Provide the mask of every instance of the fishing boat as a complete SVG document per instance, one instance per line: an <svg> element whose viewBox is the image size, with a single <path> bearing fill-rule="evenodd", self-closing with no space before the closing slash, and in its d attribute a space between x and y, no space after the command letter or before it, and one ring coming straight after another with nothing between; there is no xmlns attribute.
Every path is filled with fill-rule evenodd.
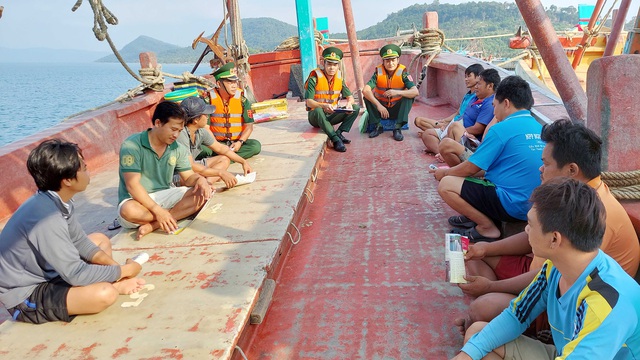
<svg viewBox="0 0 640 360"><path fill-rule="evenodd" d="M263 143L262 153L248 160L258 177L253 184L226 190L220 187L210 203L185 230L176 235L155 232L136 242L129 231L111 232L115 260L121 261L143 251L151 256L140 275L155 287L133 297L121 296L116 304L100 314L78 317L70 323L49 323L36 326L13 322L6 316L0 327L0 355L4 359L49 358L92 359L327 359L358 358L437 359L453 357L463 343L452 320L466 311L468 302L458 287L446 282L443 244L448 215L454 215L436 193L437 184L427 169L434 157L424 154L421 140L411 135L399 144L386 133L372 140L353 129L347 136L353 140L346 153L337 153L327 146L326 135L308 125L304 103L292 97L283 100L288 118L256 124L253 136ZM129 99L78 115L54 127L0 148L0 165L12 175L3 176L0 215L5 220L36 190L24 166L28 153L45 138L59 137L79 144L92 175L90 188L75 199L85 232L104 231L115 216L118 176L118 150L123 139L146 128L154 108L175 85L169 83L158 89L156 82L147 80L157 86ZM362 89L364 76L372 74L379 61L378 51L382 44L423 42L423 47L403 48L400 63L409 64L415 78L424 81L410 116L445 117L453 113L466 90L463 85L464 70L479 59L438 51L438 38L424 35L437 33L437 13L425 13L423 31L385 39L357 41L350 1L342 1L350 42L337 45L343 49L346 81L351 89ZM637 170L639 160L632 155L637 131L625 116L637 113L639 104L605 109L601 104L638 91L638 82L624 89L613 87L623 76L611 80L606 70L640 64L639 58L629 55L594 61L596 68L594 91L589 86L589 117L586 113L587 96L576 91L575 82L553 76L562 100L532 83L535 101L533 113L542 124L566 117L588 120L588 125L602 133L607 147L607 171ZM301 49L251 55L211 46L218 59L230 57L239 64L246 85L258 102L293 90L289 80L316 67L319 46L314 39L311 8L309 1L297 1ZM546 63L563 70L562 62L541 24L535 23L545 11L537 0L517 0L518 5ZM635 202L625 204L636 226L640 230L640 206ZM142 54L141 69L155 69L154 54ZM236 1L226 0L230 21L240 18ZM502 77L511 74L497 67Z"/></svg>
<svg viewBox="0 0 640 360"><path fill-rule="evenodd" d="M571 29L562 31L556 31L557 38L561 45L582 87L586 92L586 79L588 70L592 61L599 59L606 55L619 55L625 53L630 53L628 39L632 39L632 34L625 31L612 32L610 27L606 27L605 23L610 19L612 24L618 13L614 1L606 12L607 0L600 0L594 5L579 5L579 18L575 19L577 24ZM551 92L558 93L551 79L549 71L545 65L530 34L520 28L513 37L508 40L510 49L522 50L521 54L498 64L499 67L513 62L514 72L520 76L543 87L547 87Z"/></svg>

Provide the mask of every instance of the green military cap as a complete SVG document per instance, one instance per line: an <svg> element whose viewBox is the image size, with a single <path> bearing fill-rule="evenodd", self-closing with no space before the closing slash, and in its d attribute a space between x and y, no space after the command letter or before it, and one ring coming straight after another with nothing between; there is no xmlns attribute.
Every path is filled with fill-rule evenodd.
<svg viewBox="0 0 640 360"><path fill-rule="evenodd" d="M396 58L400 56L401 55L401 51L400 47L394 44L390 44L383 46L380 50L380 55L383 59Z"/></svg>
<svg viewBox="0 0 640 360"><path fill-rule="evenodd" d="M343 53L339 48L335 47L327 47L322 53L323 58L327 61L336 63L340 61L343 57Z"/></svg>
<svg viewBox="0 0 640 360"><path fill-rule="evenodd" d="M238 79L234 62L229 62L221 67L213 73L213 77L214 76L216 80L226 79L227 80L238 80Z"/></svg>

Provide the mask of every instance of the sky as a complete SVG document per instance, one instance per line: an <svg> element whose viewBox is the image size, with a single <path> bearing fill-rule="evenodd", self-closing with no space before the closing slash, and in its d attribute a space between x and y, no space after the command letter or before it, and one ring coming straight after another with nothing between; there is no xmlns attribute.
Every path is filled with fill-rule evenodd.
<svg viewBox="0 0 640 360"><path fill-rule="evenodd" d="M31 48L71 49L99 51L110 51L108 43L98 41L93 34L93 15L89 0L85 0L76 12L70 11L76 0L0 0L0 6L4 6L4 12L0 22L0 48L20 49ZM209 35L217 28L222 18L222 0L103 0L104 5L119 19L119 25L109 26L109 34L119 49L141 35L149 36L165 42L181 46L190 46L192 41L203 31ZM357 30L366 28L384 20L387 15L414 4L426 2L413 0L351 0ZM296 25L295 0L239 0L241 18L270 17ZM311 6L314 17L329 17L330 32L345 32L344 17L342 10L342 0L312 0ZM580 4L595 4L596 0L542 0L542 5L547 7L553 4L559 7L574 6ZM636 16L640 0L633 0L627 17ZM465 3L469 0L440 0L440 3ZM611 0L605 4L605 9L611 6Z"/></svg>

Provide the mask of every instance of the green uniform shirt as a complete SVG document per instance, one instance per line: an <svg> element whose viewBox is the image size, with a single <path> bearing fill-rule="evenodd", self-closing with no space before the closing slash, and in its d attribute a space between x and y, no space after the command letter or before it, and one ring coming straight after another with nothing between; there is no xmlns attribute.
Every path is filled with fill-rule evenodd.
<svg viewBox="0 0 640 360"><path fill-rule="evenodd" d="M317 83L317 78L314 76L310 76L307 81L307 87L305 93L305 99L314 99L315 92L315 88ZM353 95L352 94L350 90L347 86L343 78L343 82L341 92L342 98L346 98Z"/></svg>
<svg viewBox="0 0 640 360"><path fill-rule="evenodd" d="M127 190L124 178L124 173L129 172L141 173L141 178L140 183L148 193L152 193L169 188L173 177L174 171L179 172L191 170L191 166L189 160L189 153L188 149L177 142L170 144L160 159L152 148L149 141L149 129L140 133L133 134L124 141L120 149L119 160L119 188L118 193L119 199L119 203L131 196Z"/></svg>
<svg viewBox="0 0 640 360"><path fill-rule="evenodd" d="M254 121L253 117L253 113L251 110L251 104L247 98L243 96L242 97L243 115L243 119L244 123L253 123Z"/></svg>
<svg viewBox="0 0 640 360"><path fill-rule="evenodd" d="M409 74L407 69L405 68L402 74L402 79L406 89L410 89L415 86L413 80ZM377 71L374 71L374 73L367 85L369 85L371 89L375 89L377 85Z"/></svg>

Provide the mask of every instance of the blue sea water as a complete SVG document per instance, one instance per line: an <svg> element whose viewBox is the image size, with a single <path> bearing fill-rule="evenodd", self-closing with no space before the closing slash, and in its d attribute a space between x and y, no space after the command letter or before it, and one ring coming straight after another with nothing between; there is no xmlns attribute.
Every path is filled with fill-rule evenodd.
<svg viewBox="0 0 640 360"><path fill-rule="evenodd" d="M0 147L55 125L71 115L111 102L128 90L138 85L137 81L118 63L0 63ZM178 75L185 71L191 71L193 64L163 64L162 68L165 72ZM139 68L139 64L128 65L136 72ZM171 77L164 80L170 82L177 81ZM204 65L200 67L203 71L207 70Z"/></svg>

